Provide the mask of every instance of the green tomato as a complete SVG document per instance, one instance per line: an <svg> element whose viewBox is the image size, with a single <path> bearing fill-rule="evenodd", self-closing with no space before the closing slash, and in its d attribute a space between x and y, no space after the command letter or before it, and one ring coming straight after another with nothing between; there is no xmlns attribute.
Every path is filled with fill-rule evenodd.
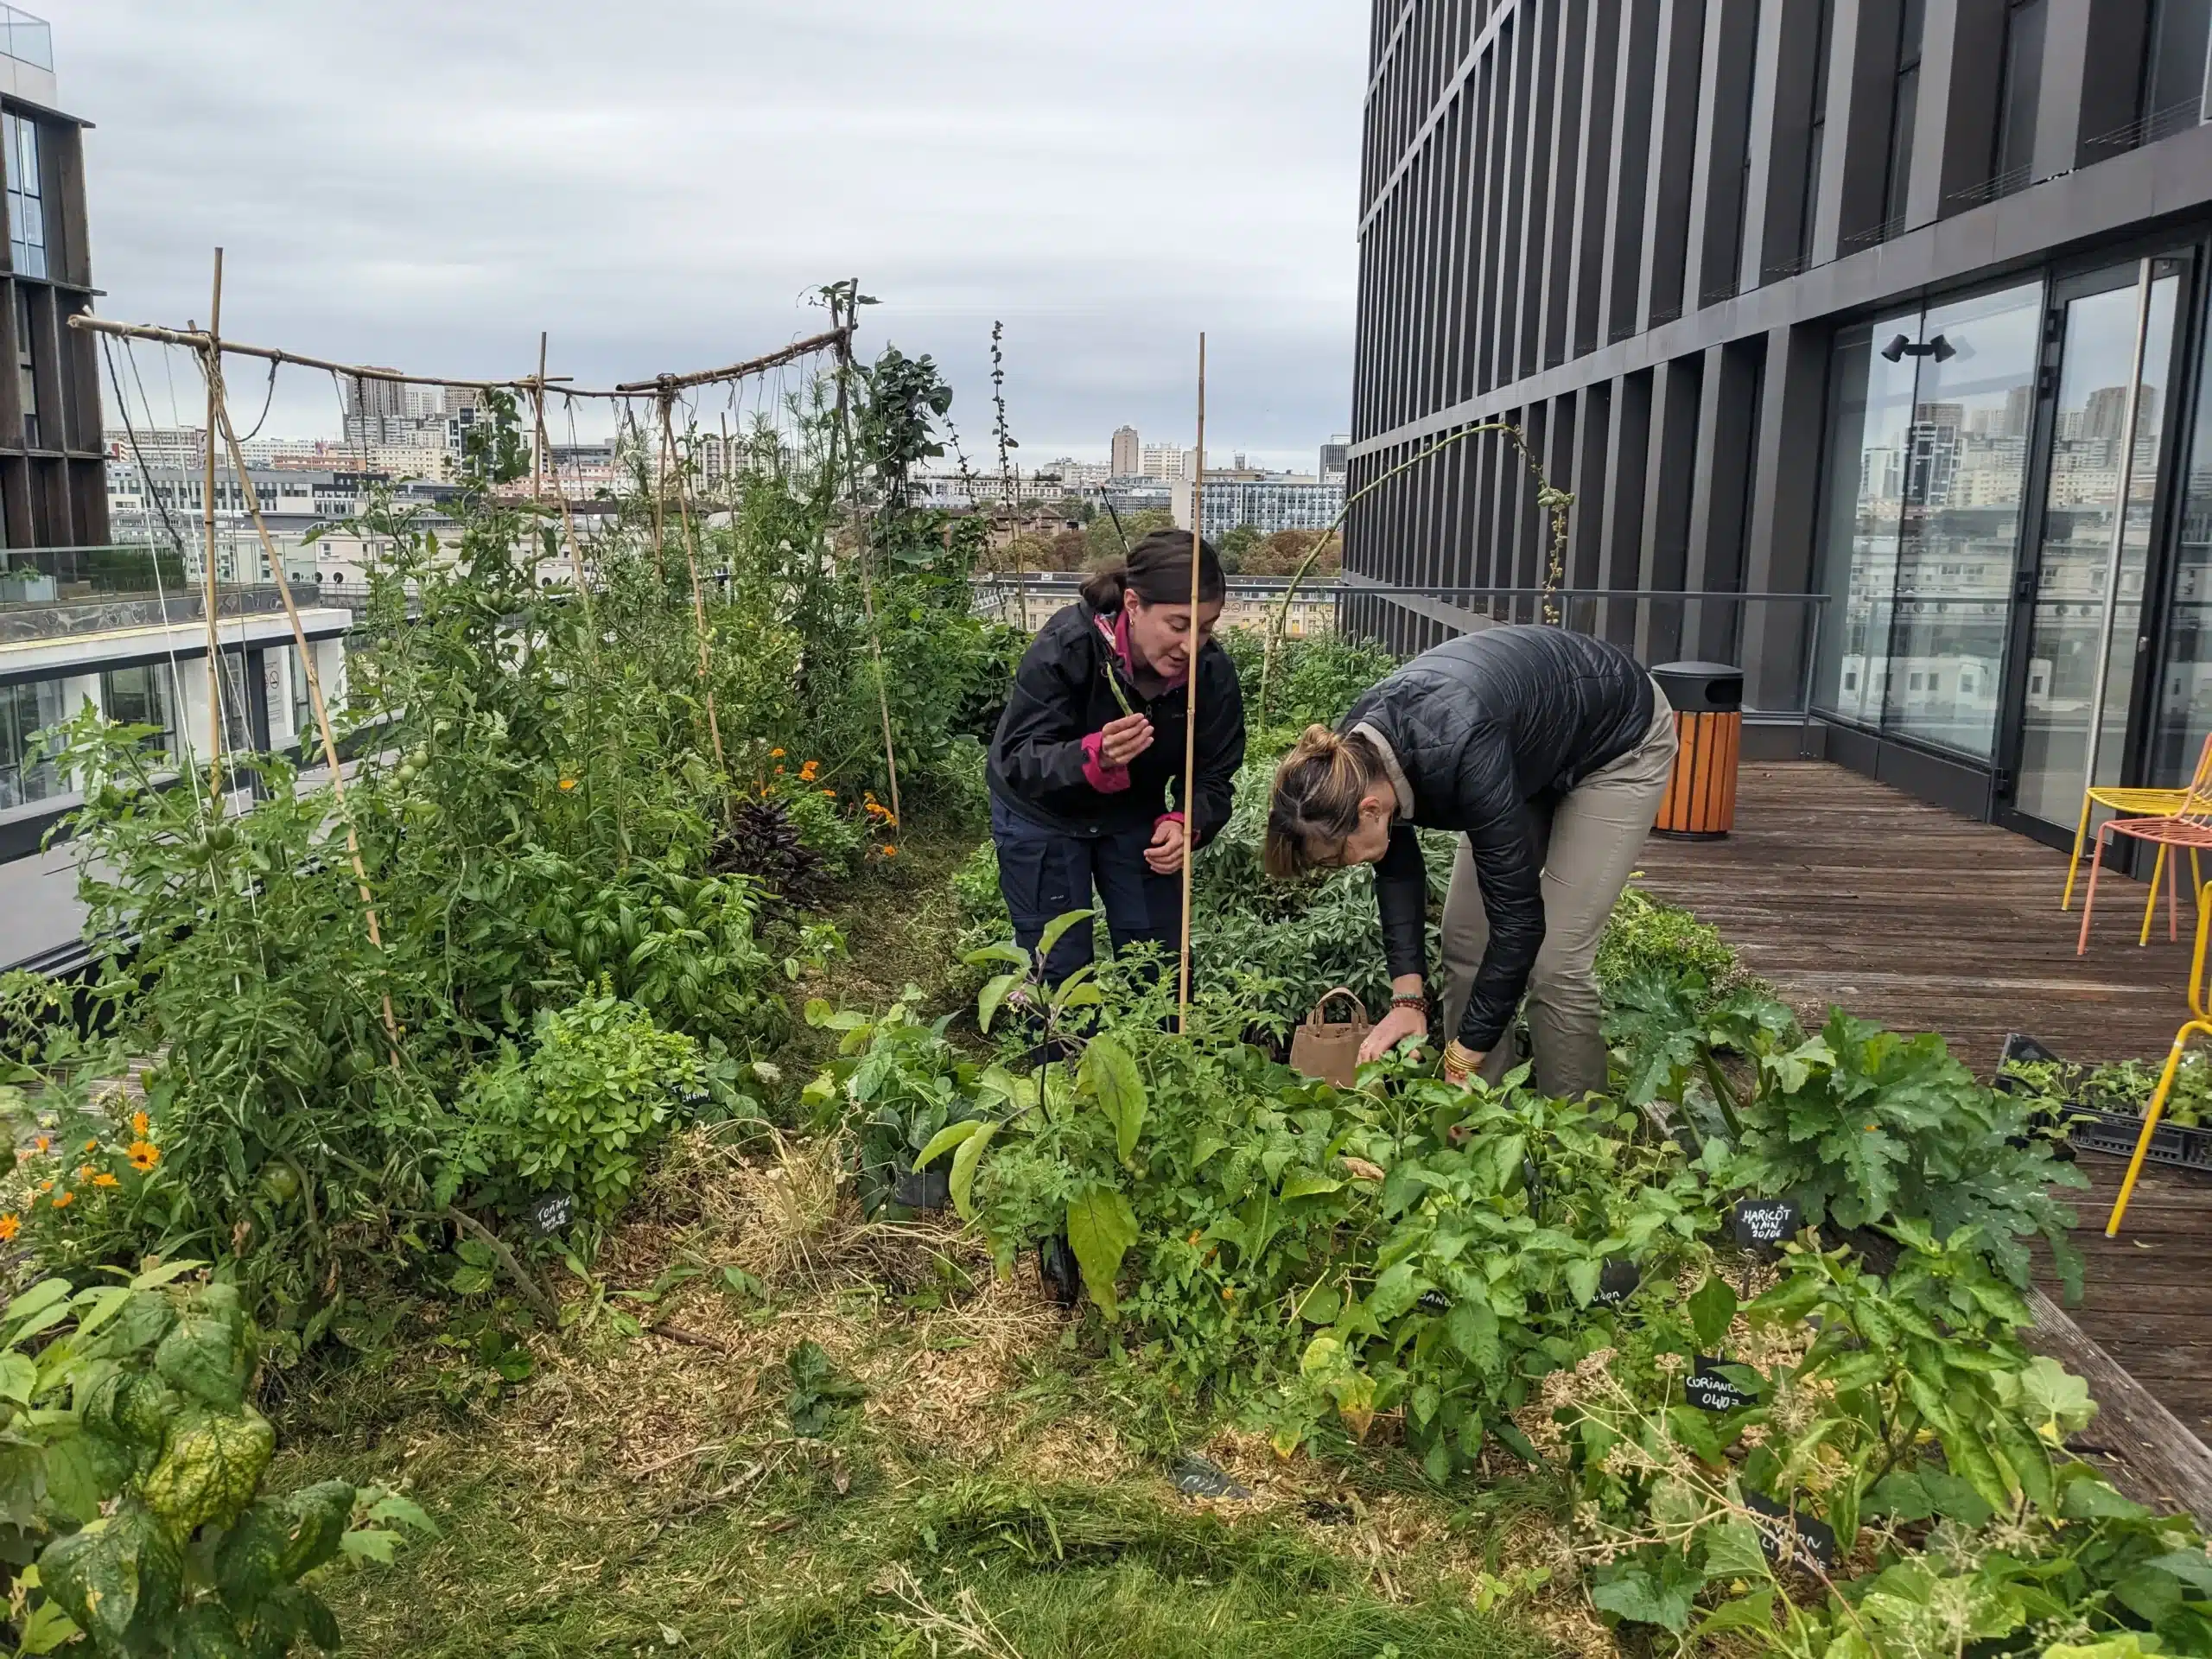
<svg viewBox="0 0 2212 1659"><path fill-rule="evenodd" d="M299 1195L301 1185L298 1174L289 1163L280 1160L273 1160L264 1166L257 1185L263 1194L278 1206L289 1206Z"/></svg>
<svg viewBox="0 0 2212 1659"><path fill-rule="evenodd" d="M429 752L426 747L418 745L408 753L406 763L419 771L429 765Z"/></svg>
<svg viewBox="0 0 2212 1659"><path fill-rule="evenodd" d="M412 763L404 763L397 768L397 781L403 785L412 785L417 775L417 768Z"/></svg>

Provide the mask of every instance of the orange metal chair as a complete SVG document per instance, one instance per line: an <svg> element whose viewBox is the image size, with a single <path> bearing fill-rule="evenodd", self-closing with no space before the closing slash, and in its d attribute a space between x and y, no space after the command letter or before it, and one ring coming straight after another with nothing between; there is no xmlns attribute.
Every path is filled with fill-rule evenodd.
<svg viewBox="0 0 2212 1659"><path fill-rule="evenodd" d="M2193 788L2182 810L2165 816L2111 819L2100 829L2092 853L2092 866L2076 954L2085 954L2103 852L2114 838L2122 836L2157 845L2159 849L2152 876L2139 944L2147 944L2161 874L2164 877L2168 896L2170 938L2177 938L2177 903L2174 870L2170 854L2186 849L2191 860L2193 883L2202 884L2199 854L2212 847L2212 791L2199 792Z"/></svg>
<svg viewBox="0 0 2212 1659"><path fill-rule="evenodd" d="M2145 1109L2144 1124L2105 1229L2105 1236L2116 1237L2132 1193L2177 1075L2179 1065L2191 1037L2212 1035L2212 1011L2208 1011L2203 995L2208 942L2212 940L2212 883L2199 887L2196 939L2188 995L2192 1017L2177 1030L2154 1094Z"/></svg>
<svg viewBox="0 0 2212 1659"><path fill-rule="evenodd" d="M2184 810L2193 792L2212 790L2212 734L2208 734L2190 785L2180 788L2133 788L2112 785L2092 786L2085 791L2062 903L2062 912L2069 910L2082 854L2089 837L2089 824L2094 808L2101 806L2117 812L2139 815L2167 816ZM2167 851L2162 847L2152 881L2154 889ZM2146 907L2144 937L2147 942L2149 912Z"/></svg>

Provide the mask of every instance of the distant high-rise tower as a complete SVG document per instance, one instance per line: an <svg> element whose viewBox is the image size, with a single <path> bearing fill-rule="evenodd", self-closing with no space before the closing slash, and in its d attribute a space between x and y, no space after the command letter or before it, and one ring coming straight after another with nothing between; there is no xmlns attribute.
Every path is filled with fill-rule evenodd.
<svg viewBox="0 0 2212 1659"><path fill-rule="evenodd" d="M1142 461L1139 431L1132 426L1123 425L1114 431L1111 443L1110 468L1113 475L1118 477L1141 476Z"/></svg>
<svg viewBox="0 0 2212 1659"><path fill-rule="evenodd" d="M1191 453L1181 447L1171 444L1145 444L1141 448L1143 476L1169 481L1186 475L1185 457Z"/></svg>
<svg viewBox="0 0 2212 1659"><path fill-rule="evenodd" d="M1341 478L1347 471L1350 439L1348 435L1334 435L1319 448L1319 477L1325 482L1333 477Z"/></svg>

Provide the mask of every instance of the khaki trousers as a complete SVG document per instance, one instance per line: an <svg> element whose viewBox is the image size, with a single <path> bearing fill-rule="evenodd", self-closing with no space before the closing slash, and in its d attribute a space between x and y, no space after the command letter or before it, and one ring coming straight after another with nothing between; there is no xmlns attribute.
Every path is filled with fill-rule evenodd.
<svg viewBox="0 0 2212 1659"><path fill-rule="evenodd" d="M1592 969L1598 945L1614 905L1633 871L1667 790L1677 746L1673 710L1655 685L1653 721L1638 747L1586 778L1555 804L1541 876L1546 931L1526 988L1524 1010L1534 1048L1534 1082L1547 1095L1570 1099L1605 1089L1608 1058L1600 1033L1601 1003ZM1446 985L1442 1036L1455 1034L1490 934L1469 842L1462 836L1441 919L1441 943ZM1485 1058L1481 1074L1494 1083L1518 1061L1510 1030Z"/></svg>

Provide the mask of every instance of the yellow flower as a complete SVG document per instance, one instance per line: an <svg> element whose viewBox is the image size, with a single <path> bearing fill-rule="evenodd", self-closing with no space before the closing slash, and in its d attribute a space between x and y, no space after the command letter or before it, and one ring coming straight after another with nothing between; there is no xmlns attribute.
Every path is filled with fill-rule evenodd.
<svg viewBox="0 0 2212 1659"><path fill-rule="evenodd" d="M834 789L823 788L818 791L821 796L832 799L836 798L836 792Z"/></svg>
<svg viewBox="0 0 2212 1659"><path fill-rule="evenodd" d="M573 778L562 778L558 783L558 788L563 791L573 791L577 785L577 780Z"/></svg>
<svg viewBox="0 0 2212 1659"><path fill-rule="evenodd" d="M11 1212L0 1215L0 1243L12 1242L20 1231L21 1223L18 1214Z"/></svg>
<svg viewBox="0 0 2212 1659"><path fill-rule="evenodd" d="M93 1167L88 1164L80 1166L77 1171L77 1177L81 1182L91 1179L94 1173Z"/></svg>
<svg viewBox="0 0 2212 1659"><path fill-rule="evenodd" d="M99 1146L99 1141L95 1138L87 1140L82 1150L88 1153L97 1151Z"/></svg>
<svg viewBox="0 0 2212 1659"><path fill-rule="evenodd" d="M781 747L772 748L770 752L770 759L785 759L787 752Z"/></svg>
<svg viewBox="0 0 2212 1659"><path fill-rule="evenodd" d="M141 1141L133 1143L127 1152L128 1160L135 1168L143 1173L150 1171L159 1160L159 1149L150 1142Z"/></svg>
<svg viewBox="0 0 2212 1659"><path fill-rule="evenodd" d="M67 1207L74 1201L74 1194L65 1188L53 1198L53 1206L57 1210Z"/></svg>
<svg viewBox="0 0 2212 1659"><path fill-rule="evenodd" d="M132 1115L131 1124L134 1133L139 1139L143 1139L148 1135L149 1128L149 1120L146 1113L142 1110Z"/></svg>
<svg viewBox="0 0 2212 1659"><path fill-rule="evenodd" d="M119 1184L118 1179L113 1173L103 1171L93 1177L92 1185L101 1187L117 1187Z"/></svg>
<svg viewBox="0 0 2212 1659"><path fill-rule="evenodd" d="M37 1189L41 1193L50 1192L55 1183L50 1179L41 1182Z"/></svg>

